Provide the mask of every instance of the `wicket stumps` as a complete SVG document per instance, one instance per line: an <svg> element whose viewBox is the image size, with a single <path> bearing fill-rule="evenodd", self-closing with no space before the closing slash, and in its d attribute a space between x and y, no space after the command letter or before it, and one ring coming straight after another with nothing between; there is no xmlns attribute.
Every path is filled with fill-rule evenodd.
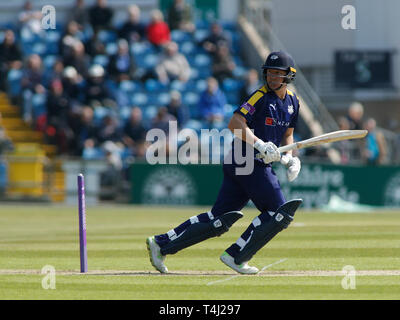
<svg viewBox="0 0 400 320"><path fill-rule="evenodd" d="M85 274L88 270L87 259L87 252L86 229L86 221L85 198L85 193L84 178L83 174L79 174L77 179L78 185L78 196L79 218L79 230L80 252L80 272Z"/></svg>

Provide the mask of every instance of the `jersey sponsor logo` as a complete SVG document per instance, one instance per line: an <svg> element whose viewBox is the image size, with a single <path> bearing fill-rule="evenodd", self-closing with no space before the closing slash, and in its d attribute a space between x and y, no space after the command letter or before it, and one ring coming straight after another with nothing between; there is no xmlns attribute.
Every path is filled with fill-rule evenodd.
<svg viewBox="0 0 400 320"><path fill-rule="evenodd" d="M275 120L274 118L266 117L265 124L266 125L271 126L275 126Z"/></svg>
<svg viewBox="0 0 400 320"><path fill-rule="evenodd" d="M276 110L276 104L268 104L275 110Z"/></svg>
<svg viewBox="0 0 400 320"><path fill-rule="evenodd" d="M265 121L265 125L272 126L281 126L288 127L290 124L290 122L283 121L277 120L273 118L269 117L266 117Z"/></svg>
<svg viewBox="0 0 400 320"><path fill-rule="evenodd" d="M244 103L241 107L240 111L245 115L248 113L251 115L253 115L256 109L255 108L255 107L246 102L247 103Z"/></svg>

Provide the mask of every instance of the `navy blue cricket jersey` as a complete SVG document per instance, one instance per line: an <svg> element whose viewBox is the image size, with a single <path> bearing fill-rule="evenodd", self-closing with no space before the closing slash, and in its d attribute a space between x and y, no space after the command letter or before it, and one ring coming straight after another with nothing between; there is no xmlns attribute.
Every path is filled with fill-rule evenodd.
<svg viewBox="0 0 400 320"><path fill-rule="evenodd" d="M276 95L274 91L268 91L265 85L250 95L250 97L240 106L233 112L240 114L246 119L248 127L254 130L254 134L260 139L266 142L270 141L279 147L287 129L296 127L299 110L299 101L295 94L292 91L288 90L284 99L282 100ZM254 150L254 154L258 154L258 150ZM245 150L245 145L243 145L241 150ZM259 158L255 160L262 162Z"/></svg>

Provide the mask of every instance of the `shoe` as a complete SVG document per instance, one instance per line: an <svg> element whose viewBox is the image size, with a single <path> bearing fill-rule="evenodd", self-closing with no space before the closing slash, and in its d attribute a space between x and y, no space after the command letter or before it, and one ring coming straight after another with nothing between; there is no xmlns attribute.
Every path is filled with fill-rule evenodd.
<svg viewBox="0 0 400 320"><path fill-rule="evenodd" d="M237 272L243 274L257 274L259 271L259 269L255 267L250 266L245 262L239 265L235 264L234 259L234 258L225 251L220 257L220 260L229 267L236 271Z"/></svg>
<svg viewBox="0 0 400 320"><path fill-rule="evenodd" d="M167 268L164 264L165 256L161 255L160 248L160 247L156 242L154 236L150 237L149 236L146 240L147 247L149 254L150 260L153 267L161 273L168 273L168 269Z"/></svg>

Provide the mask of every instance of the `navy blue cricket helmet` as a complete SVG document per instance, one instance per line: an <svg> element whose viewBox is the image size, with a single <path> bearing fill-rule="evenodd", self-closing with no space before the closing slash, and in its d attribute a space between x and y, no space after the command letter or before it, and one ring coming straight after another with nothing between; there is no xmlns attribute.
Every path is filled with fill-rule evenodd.
<svg viewBox="0 0 400 320"><path fill-rule="evenodd" d="M268 69L274 69L286 71L288 73L284 76L282 76L283 82L288 84L292 82L295 78L296 74L295 64L293 58L287 53L283 51L276 52L271 52L268 56L265 62L261 67L263 71L265 77Z"/></svg>

